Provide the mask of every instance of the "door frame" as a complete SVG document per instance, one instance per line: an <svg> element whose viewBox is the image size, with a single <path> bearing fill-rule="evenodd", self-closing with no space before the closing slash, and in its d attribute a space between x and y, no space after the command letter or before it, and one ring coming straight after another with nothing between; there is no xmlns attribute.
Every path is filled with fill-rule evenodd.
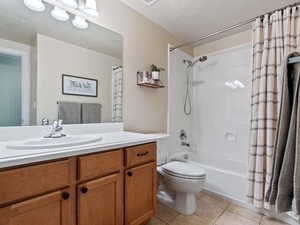
<svg viewBox="0 0 300 225"><path fill-rule="evenodd" d="M30 52L8 48L2 47L0 45L0 53L8 55L19 56L21 57L21 64L22 70L21 74L22 78L21 103L22 101L21 114L21 124L22 126L26 126L30 125L30 112L32 111L30 106L31 98L31 80L30 75L31 71Z"/></svg>

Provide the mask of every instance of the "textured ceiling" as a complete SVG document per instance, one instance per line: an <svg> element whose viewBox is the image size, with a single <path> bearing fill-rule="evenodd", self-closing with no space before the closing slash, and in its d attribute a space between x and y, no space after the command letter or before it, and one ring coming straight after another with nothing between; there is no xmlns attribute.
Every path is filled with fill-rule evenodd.
<svg viewBox="0 0 300 225"><path fill-rule="evenodd" d="M186 41L197 40L201 36L214 32L226 26L233 25L237 23L265 13L266 12L298 1L300 0L160 0L151 6L147 6L142 0L120 0L148 18L163 27L175 36L178 40Z"/></svg>

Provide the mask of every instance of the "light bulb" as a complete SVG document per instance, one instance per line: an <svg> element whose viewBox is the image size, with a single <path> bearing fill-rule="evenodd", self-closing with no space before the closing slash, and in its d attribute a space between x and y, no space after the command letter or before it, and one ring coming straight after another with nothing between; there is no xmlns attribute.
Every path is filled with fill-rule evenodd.
<svg viewBox="0 0 300 225"><path fill-rule="evenodd" d="M63 3L65 6L75 9L78 7L78 4L76 0L60 0L62 4Z"/></svg>
<svg viewBox="0 0 300 225"><path fill-rule="evenodd" d="M85 19L81 18L83 17L75 16L74 21L73 19L72 23L76 28L81 29L86 29L88 28L88 24Z"/></svg>
<svg viewBox="0 0 300 225"><path fill-rule="evenodd" d="M45 6L43 2L40 0L24 0L24 2L25 6L31 10L39 12L41 12L45 10Z"/></svg>
<svg viewBox="0 0 300 225"><path fill-rule="evenodd" d="M64 10L56 6L55 6L53 10L51 12L52 17L56 19L57 20L61 21L65 21L69 20L69 14Z"/></svg>
<svg viewBox="0 0 300 225"><path fill-rule="evenodd" d="M97 10L97 7L96 0L86 0L86 1L82 10L84 10L82 11L88 15L95 17L97 17L99 14Z"/></svg>

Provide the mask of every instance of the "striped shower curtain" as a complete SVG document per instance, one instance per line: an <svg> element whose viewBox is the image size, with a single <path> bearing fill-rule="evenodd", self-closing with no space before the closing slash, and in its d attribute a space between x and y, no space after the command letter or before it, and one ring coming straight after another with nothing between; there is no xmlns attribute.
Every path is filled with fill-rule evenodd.
<svg viewBox="0 0 300 225"><path fill-rule="evenodd" d="M250 141L248 181L249 186L248 193L248 199L251 204L258 208L271 208L265 201L265 196L269 186L272 175L275 135L277 123L280 91L278 88L281 81L280 72L281 68L280 64L285 55L292 51L299 50L300 42L300 25L299 21L300 11L297 7L290 7L283 10L277 11L271 15L266 15L262 18L257 19L253 25L253 43L252 90L251 113L251 137Z"/></svg>
<svg viewBox="0 0 300 225"><path fill-rule="evenodd" d="M123 69L121 66L117 66L119 67L113 68L112 77L112 122L122 122L123 118L122 116L123 112Z"/></svg>

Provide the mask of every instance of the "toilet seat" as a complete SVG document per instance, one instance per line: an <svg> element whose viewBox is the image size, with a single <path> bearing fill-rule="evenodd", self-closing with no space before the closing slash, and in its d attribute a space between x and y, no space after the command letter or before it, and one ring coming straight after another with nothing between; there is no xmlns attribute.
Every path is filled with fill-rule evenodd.
<svg viewBox="0 0 300 225"><path fill-rule="evenodd" d="M162 168L163 172L171 176L172 176L185 179L202 180L204 180L206 177L206 172L201 168L200 167L189 162L185 162L173 161L174 162L170 162L162 166Z"/></svg>

